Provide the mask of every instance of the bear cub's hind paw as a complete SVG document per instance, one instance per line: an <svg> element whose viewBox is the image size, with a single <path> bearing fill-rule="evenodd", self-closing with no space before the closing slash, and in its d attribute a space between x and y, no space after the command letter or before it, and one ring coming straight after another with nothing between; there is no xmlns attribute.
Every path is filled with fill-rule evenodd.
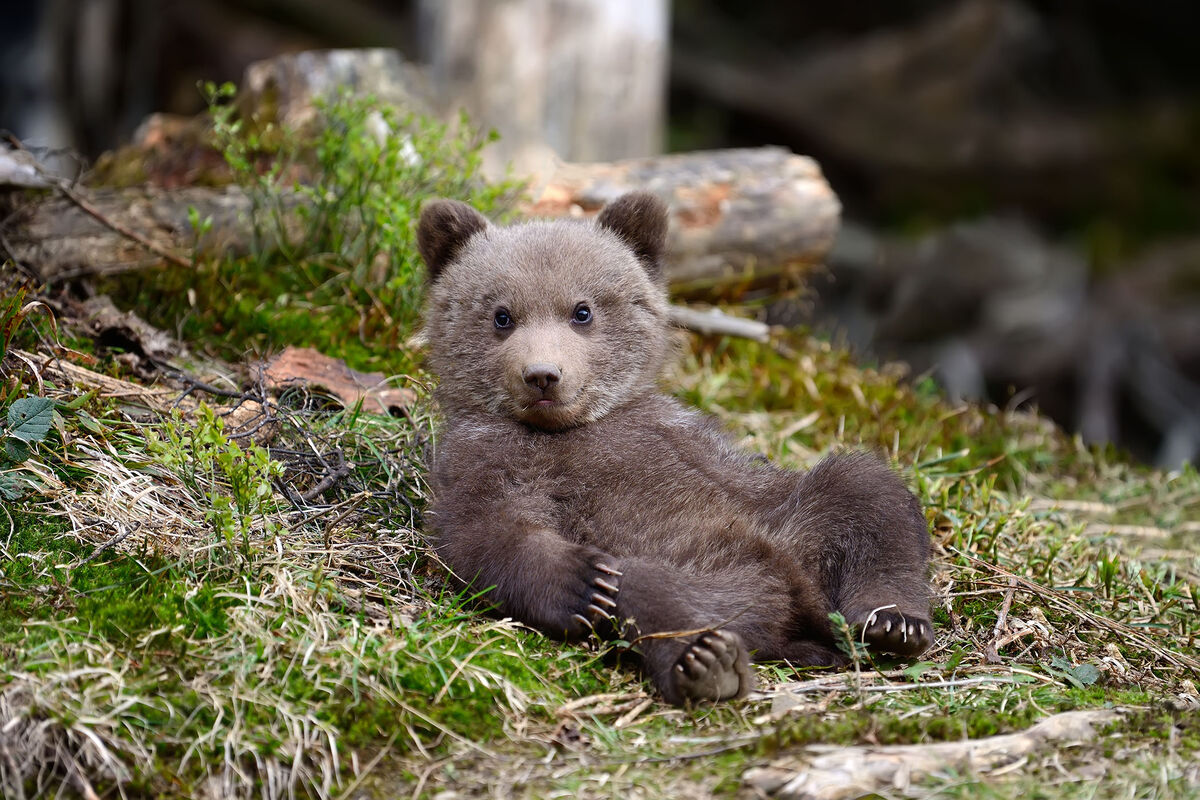
<svg viewBox="0 0 1200 800"><path fill-rule="evenodd" d="M718 630L702 634L678 659L671 673L675 693L683 702L694 701L713 701L742 697L753 688L753 674L750 668L747 650L740 636L730 631Z"/></svg>
<svg viewBox="0 0 1200 800"><path fill-rule="evenodd" d="M887 608L874 610L862 624L861 639L873 650L903 656L912 656L920 654L930 647L933 642L933 629L929 620L913 615L906 615L894 608Z"/></svg>

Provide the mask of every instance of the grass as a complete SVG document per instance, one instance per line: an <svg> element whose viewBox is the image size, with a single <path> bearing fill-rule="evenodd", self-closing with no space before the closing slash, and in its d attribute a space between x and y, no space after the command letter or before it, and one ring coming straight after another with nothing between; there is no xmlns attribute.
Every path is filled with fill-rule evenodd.
<svg viewBox="0 0 1200 800"><path fill-rule="evenodd" d="M918 662L864 661L856 673L797 673L781 663L756 665L762 690L743 702L689 710L668 708L604 645L565 646L474 611L469 598L452 595L424 538L425 460L437 434L429 379L410 340L420 291L410 223L423 195L448 192L500 208L503 191L479 188L460 170L445 184L442 164L471 166L471 147L439 155L445 131L391 117L393 136L362 151L327 138L320 175L349 187L323 213L355 216L347 231L372 230L355 206L398 215L404 223L340 241L332 229L286 252L262 248L245 259L197 265L195 272L127 277L105 286L122 305L154 310L156 323L183 333L196 355L161 382L159 399L127 389L104 396L68 379L59 358L116 376L128 370L12 284L0 286L0 414L32 393L55 402L55 421L45 436L5 455L0 474L15 493L0 515L0 789L4 797L433 797L448 793L538 797L694 797L743 795L745 770L800 756L808 745L919 744L1021 731L1054 711L1120 708L1119 719L1092 742L1039 750L990 774L943 773L912 779L922 793L950 797L1200 797L1199 675L1200 671L1200 475L1193 467L1167 474L1083 445L1032 412L947 404L928 381L910 382L895 365L864 369L836 346L808 334L778 334L768 343L686 337L664 387L721 419L743 446L798 469L841 447L867 447L887 455L924 502L933 534L936 646ZM360 368L381 369L414 390L417 400L396 418L335 409L300 391L274 398L217 363L289 344L313 345ZM258 171L263 148L281 146L255 122L217 110L216 125L232 169L271 207L286 170ZM375 194L374 165L392 158L403 197ZM369 109L351 103L332 112L342 133L366 126ZM406 140L424 154L418 165L401 158ZM193 374L230 391L205 395Z"/></svg>
<svg viewBox="0 0 1200 800"><path fill-rule="evenodd" d="M955 409L883 372L855 369L840 352L812 339L792 336L770 351L693 339L674 376L680 395L721 416L734 435L789 466L802 467L832 448L887 445L887 427L906 414L911 421L889 448L926 504L935 535L938 645L918 664L865 664L862 675L796 675L782 665L758 665L763 694L743 703L688 712L664 707L646 695L646 685L602 650L557 645L511 624L477 616L461 597L447 596L421 534L423 456L435 427L426 396L403 418L267 404L278 427L267 448L234 438L219 410L148 422L95 397L62 415L64 433L40 444L22 468L39 481L39 490L9 506L0 599L3 707L36 774L0 768L8 793L51 794L61 787L149 796L219 792L224 796L337 796L351 786L377 796L500 787L529 796L688 796L735 793L743 771L815 742L854 744L946 741L1018 730L1054 711L1111 706L1136 709L1097 746L1113 752L1066 761L1065 773L1101 758L1134 797L1194 793L1185 768L1200 746L1186 703L1196 698L1197 554L1111 533L1097 517L1164 528L1171 543L1200 489L1194 469L1168 476L1087 451L1036 418L973 408ZM941 775L926 786L952 796L975 793L982 780L990 796L1077 796L1076 784L1028 779L1053 767L1040 756L1004 779ZM355 469L309 503L294 500L317 482L334 451ZM776 358L795 364L788 391L760 379ZM45 376L46 393L64 406L81 392ZM818 381L822 405L811 404L807 381ZM276 467L254 472L260 452ZM964 439L983 452L960 453Z"/></svg>

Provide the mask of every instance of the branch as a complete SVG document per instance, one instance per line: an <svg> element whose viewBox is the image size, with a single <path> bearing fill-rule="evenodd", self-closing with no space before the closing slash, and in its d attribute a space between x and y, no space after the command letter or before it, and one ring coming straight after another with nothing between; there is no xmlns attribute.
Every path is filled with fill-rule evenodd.
<svg viewBox="0 0 1200 800"><path fill-rule="evenodd" d="M762 322L732 316L714 307L704 311L682 305L671 305L670 310L670 318L672 323L679 327L694 331L704 335L726 335L746 338L765 343L769 336L769 326Z"/></svg>

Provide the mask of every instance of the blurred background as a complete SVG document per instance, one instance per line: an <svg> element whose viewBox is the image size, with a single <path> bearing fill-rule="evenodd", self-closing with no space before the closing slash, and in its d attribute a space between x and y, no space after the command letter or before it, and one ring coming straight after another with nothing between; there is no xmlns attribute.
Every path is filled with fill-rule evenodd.
<svg viewBox="0 0 1200 800"><path fill-rule="evenodd" d="M1035 406L1090 442L1114 441L1144 460L1170 467L1200 459L1200 60L1186 0L1135 3L1128 0L894 0L884 3L755 3L732 0L338 0L48 0L6 4L0 32L0 126L43 154L78 153L88 162L137 136L150 113L192 116L204 110L197 81L241 81L249 63L281 54L323 48L388 47L419 68L417 96L443 114L461 106L503 135L492 158L534 172L548 159L603 160L709 148L781 145L817 159L844 206L842 232L825 268L807 279L804 293L765 303L760 310L769 323L810 326L848 344L868 360L904 360L917 380L936 379L953 398L981 399L1009 408Z"/></svg>

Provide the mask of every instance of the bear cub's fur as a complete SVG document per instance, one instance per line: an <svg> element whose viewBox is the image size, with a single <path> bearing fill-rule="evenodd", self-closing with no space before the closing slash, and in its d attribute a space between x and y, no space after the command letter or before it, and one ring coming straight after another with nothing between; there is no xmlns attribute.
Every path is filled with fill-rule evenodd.
<svg viewBox="0 0 1200 800"><path fill-rule="evenodd" d="M660 260L667 228L667 210L654 195L632 192L609 204L594 222L535 222L500 228L463 203L441 200L425 206L417 239L431 279L425 320L432 367L441 380L436 394L447 419L434 457L432 521L437 553L462 584L482 592L496 610L556 638L579 639L594 631L632 640L655 687L672 704L740 697L753 687L750 658L832 667L843 663L827 615L839 610L870 649L909 657L932 644L927 580L928 529L919 503L884 464L864 454L829 457L806 474L784 470L735 449L713 421L659 393L655 383L668 351L668 309Z"/></svg>

